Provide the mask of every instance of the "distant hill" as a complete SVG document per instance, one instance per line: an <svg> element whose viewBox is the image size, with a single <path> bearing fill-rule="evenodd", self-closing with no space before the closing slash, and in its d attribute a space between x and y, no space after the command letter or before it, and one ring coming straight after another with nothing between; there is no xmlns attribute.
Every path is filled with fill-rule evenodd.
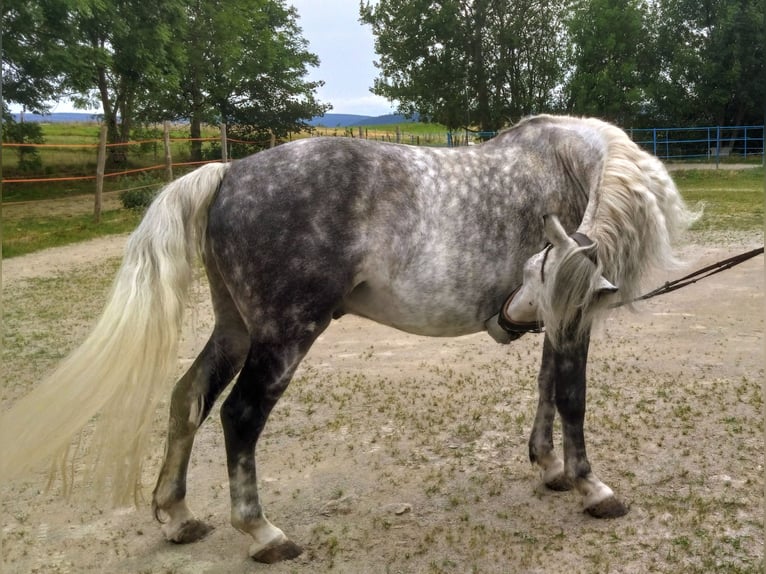
<svg viewBox="0 0 766 574"><path fill-rule="evenodd" d="M399 114L391 114L379 116L370 116L346 114L337 114L329 113L312 119L308 124L315 127L341 127L360 126L379 125L396 124L411 121L416 122L416 119L410 120Z"/></svg>
<svg viewBox="0 0 766 574"><path fill-rule="evenodd" d="M381 125L407 123L417 123L420 119L417 117L407 119L403 114L389 114L370 118L358 125Z"/></svg>
<svg viewBox="0 0 766 574"><path fill-rule="evenodd" d="M336 114L331 113L312 118L307 124L316 127L340 127L394 124L417 120L407 120L403 115L392 114L375 117L371 116L348 114ZM70 113L54 113L42 115L27 112L23 114L23 121L34 122L53 122L60 123L92 122L101 120L101 114L76 112ZM21 114L13 113L14 119L21 122Z"/></svg>
<svg viewBox="0 0 766 574"><path fill-rule="evenodd" d="M360 125L360 122L370 119L370 116L347 114L341 114L329 113L322 116L317 116L311 119L308 124L315 127L326 127L330 128L335 127L343 127Z"/></svg>
<svg viewBox="0 0 766 574"><path fill-rule="evenodd" d="M80 112L66 113L53 113L43 115L26 112L23 115L23 121L32 122L71 123L100 121L102 114L97 113L84 113ZM16 122L21 121L22 114L14 112L13 116Z"/></svg>

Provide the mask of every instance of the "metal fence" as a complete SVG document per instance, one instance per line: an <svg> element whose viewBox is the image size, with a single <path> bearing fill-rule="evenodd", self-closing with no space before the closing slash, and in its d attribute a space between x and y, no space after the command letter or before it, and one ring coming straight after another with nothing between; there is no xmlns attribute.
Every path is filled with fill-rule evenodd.
<svg viewBox="0 0 766 574"><path fill-rule="evenodd" d="M707 127L633 128L625 130L634 142L650 153L664 160L719 162L723 159L728 161L764 159L764 126L711 126ZM475 132L464 130L448 132L421 134L411 134L399 129L393 132L363 130L359 127L359 133L349 129L341 135L416 145L429 145L455 147L475 144L495 136L497 132Z"/></svg>
<svg viewBox="0 0 766 574"><path fill-rule="evenodd" d="M670 160L700 160L719 161L725 158L734 158L751 159L759 157L764 160L764 126L713 126L711 127L626 129L634 142L661 159Z"/></svg>

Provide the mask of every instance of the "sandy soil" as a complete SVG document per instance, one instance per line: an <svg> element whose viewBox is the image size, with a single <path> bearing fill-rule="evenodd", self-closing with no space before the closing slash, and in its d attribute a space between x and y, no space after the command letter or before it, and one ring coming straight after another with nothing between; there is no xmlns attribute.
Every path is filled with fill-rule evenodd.
<svg viewBox="0 0 766 574"><path fill-rule="evenodd" d="M526 442L536 403L535 381L542 341L541 335L528 335L509 346L496 345L485 333L448 340L411 336L350 316L335 322L318 340L272 417L258 448L261 493L270 518L306 550L298 560L268 567L247 559L248 539L228 525L228 493L221 428L216 410L198 434L190 470L188 499L198 515L217 527L208 538L186 547L165 543L147 504L162 452L162 424L166 403L157 414L157 441L145 477L147 500L135 508L109 509L106 504L89 502L81 489L68 501L45 489L45 472L2 486L2 572L242 573L247 572L758 572L763 567L763 442L761 382L764 374L763 319L763 256L701 283L644 304L639 314L617 311L597 330L591 351L587 437L593 468L632 508L625 518L600 522L582 514L576 494L546 492L526 456ZM3 282L11 306L49 279L80 280L105 261L111 273L126 239L120 235L4 261ZM698 241L685 249L699 266L762 244L762 234L745 234ZM212 323L204 291L186 328L179 371L195 357ZM15 363L13 378L31 384L56 358L49 348ZM90 319L89 312L73 308L73 318L69 337L80 338ZM31 308L27 320L43 332L53 328L44 315ZM104 289L83 297L99 308Z"/></svg>

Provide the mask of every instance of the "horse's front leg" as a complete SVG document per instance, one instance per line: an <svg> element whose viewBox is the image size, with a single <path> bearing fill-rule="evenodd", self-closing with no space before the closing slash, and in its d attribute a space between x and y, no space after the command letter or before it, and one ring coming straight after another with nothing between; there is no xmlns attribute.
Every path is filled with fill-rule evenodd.
<svg viewBox="0 0 766 574"><path fill-rule="evenodd" d="M529 441L529 458L541 466L543 481L551 490L569 490L574 486L582 496L585 511L598 518L611 518L624 515L629 509L615 497L614 492L592 472L585 448L585 437L583 429L585 417L586 366L590 339L586 336L579 340L565 339L555 349L546 336L543 346L543 357L538 380L539 399L535 421ZM560 413L564 438L564 461L555 455L553 448L553 420L556 409Z"/></svg>
<svg viewBox="0 0 766 574"><path fill-rule="evenodd" d="M545 486L555 491L565 491L573 488L573 482L566 476L563 460L555 454L553 440L553 424L556 412L555 399L555 361L551 356L552 348L547 343L544 347L542 363L538 377L538 405L532 430L529 441L529 453L530 461L539 465L541 472L541 477Z"/></svg>
<svg viewBox="0 0 766 574"><path fill-rule="evenodd" d="M563 340L556 349L546 338L544 345L542 370L549 369L554 381L554 394L556 408L561 418L564 448L564 473L566 478L571 481L583 498L583 508L592 516L600 518L618 517L627 513L628 509L614 494L611 488L602 482L592 471L587 457L584 436L584 423L586 403L586 367L589 345L589 338L587 335L579 339L570 338Z"/></svg>

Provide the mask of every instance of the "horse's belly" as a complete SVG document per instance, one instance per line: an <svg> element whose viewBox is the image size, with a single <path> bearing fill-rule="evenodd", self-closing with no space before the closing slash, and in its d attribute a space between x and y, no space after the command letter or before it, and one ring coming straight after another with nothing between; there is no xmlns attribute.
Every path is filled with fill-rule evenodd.
<svg viewBox="0 0 766 574"><path fill-rule="evenodd" d="M447 292L435 292L421 291L403 292L385 288L373 288L366 284L361 284L344 301L343 312L358 315L412 334L431 336L458 336L474 333L484 329L483 312L479 305L464 294L459 297Z"/></svg>

